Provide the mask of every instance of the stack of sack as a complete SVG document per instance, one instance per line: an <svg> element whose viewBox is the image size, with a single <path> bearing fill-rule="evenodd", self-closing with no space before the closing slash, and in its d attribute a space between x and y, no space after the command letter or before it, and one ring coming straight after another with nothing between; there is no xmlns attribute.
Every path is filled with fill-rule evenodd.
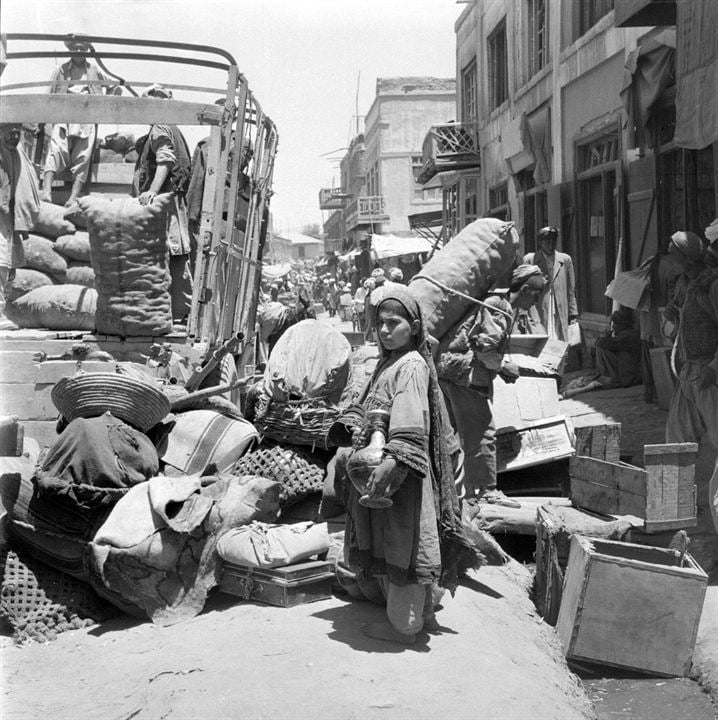
<svg viewBox="0 0 718 720"><path fill-rule="evenodd" d="M41 202L40 213L33 232L23 241L24 259L8 289L7 315L20 327L56 330L94 330L95 312L97 297L94 272L92 268L89 234L78 228L66 215L66 208L47 202Z"/></svg>

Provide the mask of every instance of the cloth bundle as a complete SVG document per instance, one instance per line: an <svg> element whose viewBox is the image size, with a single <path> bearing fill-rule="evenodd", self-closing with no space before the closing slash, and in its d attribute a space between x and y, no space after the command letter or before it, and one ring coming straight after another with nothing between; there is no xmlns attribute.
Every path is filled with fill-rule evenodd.
<svg viewBox="0 0 718 720"><path fill-rule="evenodd" d="M213 476L201 478L184 476L175 478L157 477L134 487L119 501L90 544L92 564L97 573L97 593L130 612L147 615L154 623L166 625L195 616L202 610L208 591L217 584L222 563L216 550L219 539L228 530L255 521L273 522L278 515L279 484L263 478L249 477Z"/></svg>
<svg viewBox="0 0 718 720"><path fill-rule="evenodd" d="M96 328L98 332L122 336L159 335L167 334L172 328L169 263L167 248L166 215L173 197L169 194L157 195L151 205L143 206L135 198L112 200L99 196L82 197L78 203L87 220L95 282L98 293L96 317Z"/></svg>
<svg viewBox="0 0 718 720"><path fill-rule="evenodd" d="M326 552L330 546L327 523L316 523L308 521L287 525L275 525L259 522L255 522L229 531L222 536L217 545L217 550L221 558L227 562L235 564L269 568L288 565Z"/></svg>
<svg viewBox="0 0 718 720"><path fill-rule="evenodd" d="M328 325L309 319L291 326L278 340L267 363L261 390L254 409L254 422L260 432L275 441L294 445L323 446L329 429L351 396L352 386L351 346L342 333Z"/></svg>
<svg viewBox="0 0 718 720"><path fill-rule="evenodd" d="M256 475L277 481L281 486L280 504L283 510L300 502L307 497L322 490L326 468L325 462L319 458L300 448L292 448L276 445L269 447L261 447L245 455L236 463L232 472L236 475Z"/></svg>

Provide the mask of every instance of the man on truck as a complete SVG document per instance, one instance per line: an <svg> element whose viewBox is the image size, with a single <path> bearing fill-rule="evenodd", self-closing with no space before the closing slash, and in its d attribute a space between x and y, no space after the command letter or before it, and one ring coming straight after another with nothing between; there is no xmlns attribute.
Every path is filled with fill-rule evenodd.
<svg viewBox="0 0 718 720"><path fill-rule="evenodd" d="M167 235L170 255L172 321L177 325L185 325L190 310L192 295L192 279L189 266L189 257L191 246L188 227L186 198L191 174L190 154L186 140L177 126L169 124L156 124L151 126L149 132L137 140L136 149L138 154L133 181L132 194L143 205L148 205L159 193L173 193L173 203L169 206ZM158 84L154 84L143 92L143 96L164 99L172 99L172 92Z"/></svg>
<svg viewBox="0 0 718 720"><path fill-rule="evenodd" d="M0 125L0 330L16 330L18 326L5 316L7 284L12 280L14 268L22 264L24 258L22 240L33 227L39 212L39 194L36 176L33 167L19 145L22 127L19 123Z"/></svg>

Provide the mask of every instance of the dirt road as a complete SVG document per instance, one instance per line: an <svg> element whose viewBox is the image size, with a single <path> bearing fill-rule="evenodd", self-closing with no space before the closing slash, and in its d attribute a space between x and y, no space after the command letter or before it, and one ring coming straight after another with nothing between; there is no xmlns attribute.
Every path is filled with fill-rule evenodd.
<svg viewBox="0 0 718 720"><path fill-rule="evenodd" d="M447 597L438 618L445 629L441 634L421 637L419 644L408 649L363 637L360 624L381 619L384 610L367 603L350 603L338 598L284 609L236 601L230 596L216 594L200 617L164 629L124 618L93 629L63 633L51 644L16 648L7 643L2 650L4 720L78 720L182 720L263 719L320 720L437 718L499 720L583 720L594 717L588 698L566 666L553 632L536 614L526 591L528 572L515 563L507 568L484 568L473 574L452 598Z"/></svg>

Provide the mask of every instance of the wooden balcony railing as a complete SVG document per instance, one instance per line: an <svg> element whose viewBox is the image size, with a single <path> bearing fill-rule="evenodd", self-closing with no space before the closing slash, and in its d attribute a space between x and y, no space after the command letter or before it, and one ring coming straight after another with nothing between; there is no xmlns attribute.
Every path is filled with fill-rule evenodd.
<svg viewBox="0 0 718 720"><path fill-rule="evenodd" d="M437 172L480 167L480 151L478 137L478 123L447 123L432 126L426 136L422 148L422 171L418 179L420 183L428 182Z"/></svg>

